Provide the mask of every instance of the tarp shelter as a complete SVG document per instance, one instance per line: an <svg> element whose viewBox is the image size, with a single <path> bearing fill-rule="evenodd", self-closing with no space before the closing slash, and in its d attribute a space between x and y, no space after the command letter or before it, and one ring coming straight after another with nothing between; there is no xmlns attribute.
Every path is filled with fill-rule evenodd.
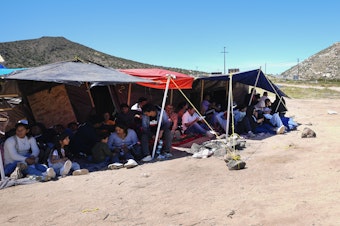
<svg viewBox="0 0 340 226"><path fill-rule="evenodd" d="M209 76L210 77L200 78L200 79L208 81L224 81L228 80L229 82L232 77L232 83L236 82L257 87L259 87L270 92L274 93L280 97L288 97L285 93L281 91L278 87L269 80L260 69L256 69L258 70L253 70L249 71L234 73L236 74ZM229 86L228 105L227 110L232 112L232 106L231 102L233 101L232 92L232 85L230 82ZM229 131L228 126L229 128L229 115L228 113L227 123L227 127L225 131Z"/></svg>
<svg viewBox="0 0 340 226"><path fill-rule="evenodd" d="M26 69L24 68L11 68L13 69L5 68L0 68L0 76L6 75L11 73L15 71L22 70Z"/></svg>
<svg viewBox="0 0 340 226"><path fill-rule="evenodd" d="M289 97L268 79L260 69L256 69L256 70L241 72L233 74L233 82L238 82L244 84L253 86L258 87L273 93L277 94L281 97ZM216 75L214 76L204 77L198 78L204 80L220 81L224 81L229 80L229 75Z"/></svg>
<svg viewBox="0 0 340 226"><path fill-rule="evenodd" d="M134 76L154 81L154 83L137 83L137 84L148 87L158 89L164 89L166 88L166 84L168 77L168 75L171 75L175 77L170 81L169 88L170 89L178 89L178 87L181 89L191 89L194 78L194 77L184 74L164 69L153 68L151 69L120 69L120 71Z"/></svg>
<svg viewBox="0 0 340 226"><path fill-rule="evenodd" d="M132 76L109 67L106 67L91 63L74 62L70 61L64 62L59 62L36 67L20 71L16 71L5 77L7 79L25 80L38 81L51 82L75 85L79 86L82 84L87 82L91 84L91 86L101 86L114 84L121 83L133 83L140 82L147 83L152 81L145 79Z"/></svg>
<svg viewBox="0 0 340 226"><path fill-rule="evenodd" d="M143 82L145 83L153 81L145 79L131 76L109 67L106 67L91 63L76 62L70 61L63 62L59 62L36 67L20 71L16 71L5 77L6 80L18 80L20 83L20 89L24 92L23 96L27 97L30 106L34 105L38 108L35 112L40 112L41 118L47 110L45 108L51 109L56 104L62 104L63 101L72 102L67 105L72 106L74 113L72 117L77 119L81 122L85 120L79 120L79 115L89 115L91 110L87 106L91 104L94 108L94 103L92 95L89 89L89 86L108 86L105 90L111 90L109 86L107 85L116 84ZM50 97L53 104L49 103L47 107L43 101ZM75 92L76 88L64 86L67 85L74 85L74 87L79 86ZM70 95L73 95L77 101L72 101ZM74 92L80 93L79 97L75 97ZM58 110L60 116L66 113ZM52 98L60 98L59 103ZM61 83L66 85L57 86L56 83ZM78 104L77 109L75 109L74 104ZM53 112L58 109L53 109L55 110L47 112ZM111 100L113 100L113 95L111 95ZM90 104L87 100L90 98ZM35 119L37 114L33 115ZM70 108L67 112L71 112ZM85 93L88 97L84 96ZM66 120L64 123L68 123Z"/></svg>
<svg viewBox="0 0 340 226"><path fill-rule="evenodd" d="M191 89L194 78L188 75L168 70L162 69L152 68L154 69L121 69L120 71L137 77L150 79L156 83L151 84L141 83L137 83L137 84L148 87L158 89L164 89L163 101L162 102L160 118L161 120L164 113L164 109L168 91L170 89ZM154 157L158 138L161 124L159 122L158 125L154 144L153 149L152 157Z"/></svg>

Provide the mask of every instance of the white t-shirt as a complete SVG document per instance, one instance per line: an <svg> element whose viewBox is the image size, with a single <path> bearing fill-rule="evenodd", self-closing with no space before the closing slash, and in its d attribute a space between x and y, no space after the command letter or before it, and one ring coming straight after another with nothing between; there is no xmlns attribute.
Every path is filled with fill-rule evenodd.
<svg viewBox="0 0 340 226"><path fill-rule="evenodd" d="M192 122L193 121L200 116L195 112L193 115L189 115L191 114L187 111L183 114L182 119L182 127L184 132L187 128L188 127L184 124Z"/></svg>
<svg viewBox="0 0 340 226"><path fill-rule="evenodd" d="M139 103L134 104L131 108L131 110L142 112L142 108L140 107Z"/></svg>
<svg viewBox="0 0 340 226"><path fill-rule="evenodd" d="M59 161L60 157L57 150L55 149L53 152L51 157L54 156L57 161L58 159ZM61 153L64 157L65 155L65 151L62 147L61 149ZM48 158L48 163L50 167L52 164L50 160L50 158Z"/></svg>
<svg viewBox="0 0 340 226"><path fill-rule="evenodd" d="M38 146L34 137L29 137L25 136L24 138L20 138L15 135L11 137L10 137L5 141L4 146L4 164L6 165L15 161L19 161L24 162L27 157L28 153L29 155L29 150L31 150L33 156L38 157L40 151Z"/></svg>

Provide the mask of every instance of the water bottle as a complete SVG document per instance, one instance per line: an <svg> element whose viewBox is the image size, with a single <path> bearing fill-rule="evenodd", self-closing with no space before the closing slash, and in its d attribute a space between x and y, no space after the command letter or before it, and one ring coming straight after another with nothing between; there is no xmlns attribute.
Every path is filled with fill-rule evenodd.
<svg viewBox="0 0 340 226"><path fill-rule="evenodd" d="M163 141L161 140L159 140L156 151L157 154L160 155L163 144Z"/></svg>

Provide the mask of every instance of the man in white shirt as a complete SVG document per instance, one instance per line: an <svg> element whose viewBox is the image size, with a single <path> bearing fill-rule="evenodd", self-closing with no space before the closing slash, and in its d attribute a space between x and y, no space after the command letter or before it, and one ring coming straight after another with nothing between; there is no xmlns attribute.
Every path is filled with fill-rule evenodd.
<svg viewBox="0 0 340 226"><path fill-rule="evenodd" d="M209 137L213 137L215 135L209 131L207 126L203 123L197 123L203 119L196 113L194 108L191 106L189 106L187 110L182 117L182 125L184 133L187 134L193 133L194 134L201 134L205 135Z"/></svg>
<svg viewBox="0 0 340 226"><path fill-rule="evenodd" d="M145 104L147 104L147 99L144 97L140 97L137 102L137 103L134 104L131 108L132 111L135 111L142 112L142 109Z"/></svg>

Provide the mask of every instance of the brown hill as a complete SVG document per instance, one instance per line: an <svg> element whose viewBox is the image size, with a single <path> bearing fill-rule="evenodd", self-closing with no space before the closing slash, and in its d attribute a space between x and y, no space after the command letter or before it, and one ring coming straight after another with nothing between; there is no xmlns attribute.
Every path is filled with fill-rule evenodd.
<svg viewBox="0 0 340 226"><path fill-rule="evenodd" d="M340 42L336 42L331 46L313 55L307 59L295 66L289 69L281 74L284 78L292 79L297 77L300 79L312 80L319 79L326 79L331 80L340 79Z"/></svg>
<svg viewBox="0 0 340 226"><path fill-rule="evenodd" d="M63 37L43 37L38 39L26 40L0 43L0 55L5 60L2 64L9 68L33 67L55 62L72 60L77 57L83 60L92 62L106 66L123 69L134 68L152 68L154 67L167 69L187 74L197 74L197 72L178 68L172 68L146 64L109 55L77 43L70 41Z"/></svg>

